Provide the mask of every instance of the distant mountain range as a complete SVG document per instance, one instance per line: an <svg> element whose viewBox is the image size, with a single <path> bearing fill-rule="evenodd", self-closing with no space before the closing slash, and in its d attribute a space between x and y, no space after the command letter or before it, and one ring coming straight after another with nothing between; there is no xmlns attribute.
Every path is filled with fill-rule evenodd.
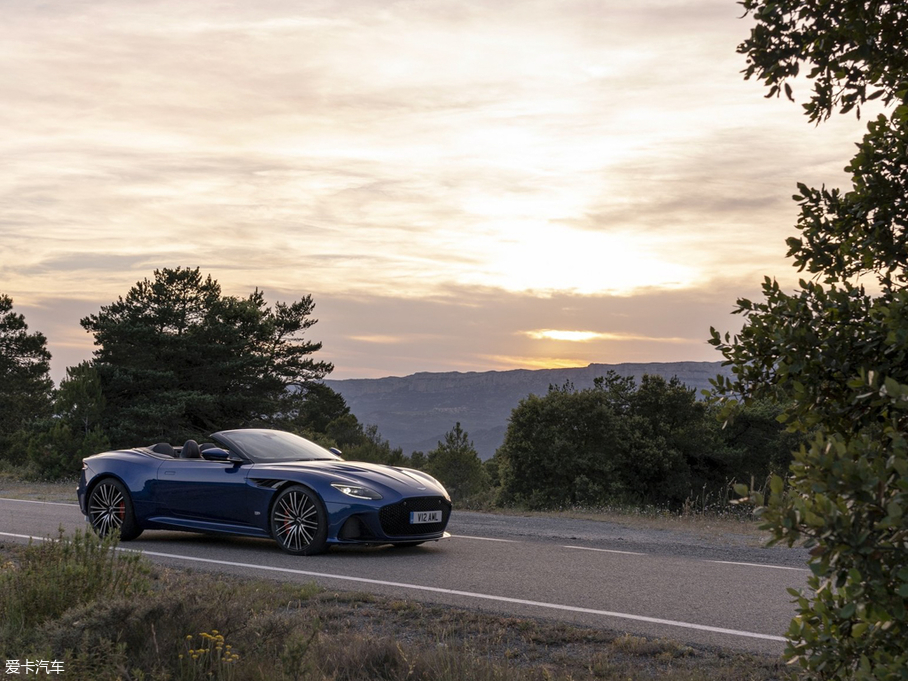
<svg viewBox="0 0 908 681"><path fill-rule="evenodd" d="M612 371L622 376L634 376L638 382L644 374L659 375L669 379L674 376L698 392L711 388L709 380L719 374L730 375L730 370L717 362L591 364L584 368L474 372L417 373L409 376L372 379L325 380L324 383L343 396L352 411L362 424L377 424L380 434L395 447L401 447L406 455L417 450L425 452L434 449L456 422L460 422L483 460L490 458L503 441L511 411L529 394L545 395L550 385L560 386L569 381L578 389L592 387L594 379Z"/></svg>

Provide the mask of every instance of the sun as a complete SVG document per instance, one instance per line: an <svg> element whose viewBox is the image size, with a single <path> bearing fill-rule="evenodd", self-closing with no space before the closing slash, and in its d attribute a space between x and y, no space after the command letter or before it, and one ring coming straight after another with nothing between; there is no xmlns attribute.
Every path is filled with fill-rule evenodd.
<svg viewBox="0 0 908 681"><path fill-rule="evenodd" d="M481 269L462 274L465 283L499 287L508 291L525 292L567 291L580 294L602 294L626 295L644 288L677 289L693 285L698 278L697 268L667 258L663 248L655 248L650 240L626 231L582 230L545 221L500 221L488 226L490 235L479 243L473 257L484 265Z"/></svg>

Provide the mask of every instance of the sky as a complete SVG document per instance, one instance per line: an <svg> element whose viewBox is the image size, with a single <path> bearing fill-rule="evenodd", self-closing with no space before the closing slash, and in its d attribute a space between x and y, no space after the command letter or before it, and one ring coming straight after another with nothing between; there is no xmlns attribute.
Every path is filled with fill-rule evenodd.
<svg viewBox="0 0 908 681"><path fill-rule="evenodd" d="M794 102L767 98L760 83L743 80L744 57L735 51L752 26L733 0L74 0L0 0L0 292L11 296L32 330L46 334L56 382L68 367L92 356L92 338L78 323L162 267L197 267L220 282L225 294L244 296L259 287L271 303L313 295L317 320L306 338L324 343L318 357L336 364L332 378L378 377L428 371L476 371L577 366L599 363L721 360L707 342L710 326L734 332L741 318L731 315L737 297L757 297L764 275L791 285L799 276L784 257L797 217L796 184L839 186L865 123L841 116L814 128ZM808 84L795 85L795 99L804 102Z"/></svg>

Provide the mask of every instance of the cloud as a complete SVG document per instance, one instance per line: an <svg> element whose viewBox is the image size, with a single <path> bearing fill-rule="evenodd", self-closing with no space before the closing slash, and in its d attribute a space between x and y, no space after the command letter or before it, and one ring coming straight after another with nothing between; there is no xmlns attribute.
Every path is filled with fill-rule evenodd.
<svg viewBox="0 0 908 681"><path fill-rule="evenodd" d="M783 257L796 213L789 198L796 180L837 185L861 125L840 118L814 131L788 102L764 100L758 84L742 82L735 46L749 30L734 5L705 0L465 2L359 0L228 2L83 0L57 4L9 3L0 26L0 51L11 66L0 74L0 126L0 278L4 291L32 310L66 308L106 304L159 267L200 266L233 294L260 288L289 295L316 292L338 370L351 375L436 367L489 368L501 357L566 361L702 357L701 332L679 330L703 310L732 306L732 292L758 284L763 274L794 278ZM577 346L570 357L520 334L525 329L587 329L605 335ZM55 343L75 348L63 330Z"/></svg>

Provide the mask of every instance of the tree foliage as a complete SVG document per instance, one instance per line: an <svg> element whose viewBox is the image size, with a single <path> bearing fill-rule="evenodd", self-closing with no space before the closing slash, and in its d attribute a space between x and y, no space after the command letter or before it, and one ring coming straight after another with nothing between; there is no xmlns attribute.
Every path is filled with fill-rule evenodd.
<svg viewBox="0 0 908 681"><path fill-rule="evenodd" d="M163 439L179 440L223 428L270 424L277 419L293 418L305 401L307 386L333 370L331 363L315 361L311 356L322 344L305 340L304 334L317 320L310 318L315 304L308 295L293 303L279 303L270 308L259 289L244 298L222 295L219 284L196 269L177 268L156 270L153 279L140 281L124 297L81 320L82 326L95 336L94 366L99 375L107 405L103 422L115 447Z"/></svg>
<svg viewBox="0 0 908 681"><path fill-rule="evenodd" d="M810 593L798 596L799 613L791 625L787 654L816 679L908 679L908 459L905 442L908 425L908 267L908 58L903 37L908 33L908 6L900 2L853 0L817 3L800 0L746 0L743 4L757 24L739 50L749 58L745 77L758 77L770 87L769 94L792 93L791 81L805 66L813 91L805 109L810 120L820 122L836 111L847 112L878 98L890 111L873 119L848 168L852 186L848 192L798 185L799 235L787 240L794 265L811 276L788 294L773 279L763 282L763 301L738 300L736 311L747 318L742 331L734 338L712 331L712 342L733 366L734 378L716 385L730 399L785 398L790 428L812 433L810 443L795 454L788 487L777 477L762 512L776 542L793 543L805 539L812 548Z"/></svg>
<svg viewBox="0 0 908 681"><path fill-rule="evenodd" d="M769 399L759 399L739 408L733 420L726 424L722 431L722 436L729 448L731 458L729 465L732 478L739 482L751 482L763 487L771 474L785 474L793 460L793 453L806 440L803 434L788 430L778 420L784 417L786 409L785 404Z"/></svg>
<svg viewBox="0 0 908 681"><path fill-rule="evenodd" d="M323 383L319 382L310 382L303 391L301 402L298 409L280 426L289 430L305 430L316 433L326 433L331 423L350 414L349 406L341 395Z"/></svg>
<svg viewBox="0 0 908 681"><path fill-rule="evenodd" d="M821 3L804 0L744 0L739 4L757 21L749 36L737 49L748 58L745 78L759 77L769 88L768 97L777 95L783 90L792 98L791 81L801 73L802 67L809 69L805 76L814 82L811 99L804 107L811 122L826 119L836 110L846 113L870 100L879 99L886 103L903 100L908 70L908 53L904 48L904 38L908 33L908 13L904 3L887 0L836 0Z"/></svg>
<svg viewBox="0 0 908 681"><path fill-rule="evenodd" d="M13 301L8 295L0 294L0 456L21 463L25 453L25 444L29 429L42 418L51 414L53 385L49 372L50 354L45 336L37 332L30 333L23 315L13 311Z"/></svg>
<svg viewBox="0 0 908 681"><path fill-rule="evenodd" d="M459 422L444 435L444 441L439 441L436 448L426 454L425 471L439 480L445 486L453 501L463 500L479 493L488 487L487 477L472 441Z"/></svg>
<svg viewBox="0 0 908 681"><path fill-rule="evenodd" d="M36 470L42 477L51 479L75 475L80 470L82 458L110 449L110 442L101 425L106 403L102 392L100 376L90 362L83 362L75 366L67 368L65 377L61 382L54 401L53 417L45 420L29 442L28 450L29 458Z"/></svg>
<svg viewBox="0 0 908 681"><path fill-rule="evenodd" d="M725 445L714 418L708 415L706 405L697 401L694 393L675 378L668 381L658 376L644 376L639 387L633 377L621 377L611 372L596 380L593 388L577 390L570 384L550 388L546 396L529 395L513 410L504 442L496 455L502 487L501 501L522 503L538 508L626 503L680 506L696 489L723 486L729 473L730 449Z"/></svg>
<svg viewBox="0 0 908 681"><path fill-rule="evenodd" d="M400 466L408 465L408 461L400 447L392 448L389 442L381 436L376 425L369 425L363 426L351 412L329 423L325 431L327 438L335 443L343 452L344 457L350 460L364 461L389 465Z"/></svg>

